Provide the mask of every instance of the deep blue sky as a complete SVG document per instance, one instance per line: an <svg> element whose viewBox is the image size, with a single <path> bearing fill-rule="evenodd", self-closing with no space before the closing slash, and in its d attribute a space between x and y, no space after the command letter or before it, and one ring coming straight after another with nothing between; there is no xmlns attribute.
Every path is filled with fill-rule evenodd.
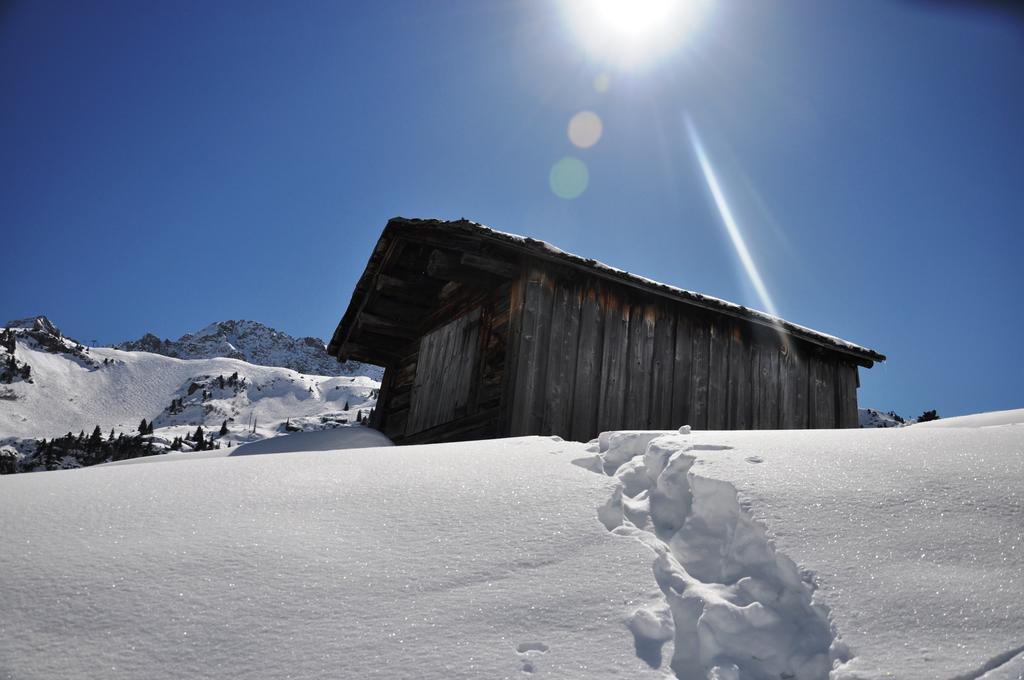
<svg viewBox="0 0 1024 680"><path fill-rule="evenodd" d="M889 356L889 362L862 372L861 403L912 415L933 407L943 415L1024 406L1024 273L1024 29L1012 16L936 9L928 2L717 2L674 53L639 71L620 70L583 51L555 2L256 2L8 2L0 12L0 216L4 273L0 320L45 312L72 337L107 344L151 331L170 338L223 318L252 318L295 334L330 337L385 220L396 215L469 219L530 236L658 280L763 309L724 231L685 133L684 114L692 115L779 313L790 320L870 346ZM549 170L563 156L578 156L590 169L589 189L573 201L559 198L549 189ZM575 149L565 134L569 118L586 109L603 120L603 137L590 149ZM607 72L611 87L597 93L593 79Z"/></svg>

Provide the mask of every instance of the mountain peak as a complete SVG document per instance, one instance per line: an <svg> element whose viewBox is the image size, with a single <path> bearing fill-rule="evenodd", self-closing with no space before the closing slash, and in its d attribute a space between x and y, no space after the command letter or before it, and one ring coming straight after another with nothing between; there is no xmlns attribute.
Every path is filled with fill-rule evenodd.
<svg viewBox="0 0 1024 680"><path fill-rule="evenodd" d="M8 321L5 326L7 328L21 328L45 333L60 338L62 334L59 328L49 320L47 316L43 315L29 317Z"/></svg>
<svg viewBox="0 0 1024 680"><path fill-rule="evenodd" d="M115 348L130 351L144 351L184 359L202 359L218 357L236 358L260 365L290 368L304 374L336 376L345 375L367 375L379 380L382 373L380 368L356 362L340 363L326 351L326 345L321 339L311 337L297 338L259 322L250 320L225 320L212 323L193 333L186 333L177 340L161 339L149 332L137 340L122 342Z"/></svg>

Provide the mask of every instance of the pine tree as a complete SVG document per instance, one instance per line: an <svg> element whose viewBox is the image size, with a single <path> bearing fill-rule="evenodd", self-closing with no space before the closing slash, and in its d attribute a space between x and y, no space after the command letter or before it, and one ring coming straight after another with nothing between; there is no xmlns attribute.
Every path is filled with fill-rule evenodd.
<svg viewBox="0 0 1024 680"><path fill-rule="evenodd" d="M223 375L219 375L218 378L218 385L220 389L224 389L225 387L225 381Z"/></svg>
<svg viewBox="0 0 1024 680"><path fill-rule="evenodd" d="M138 430L141 435L147 434L148 424L145 418L143 418L138 426Z"/></svg>
<svg viewBox="0 0 1024 680"><path fill-rule="evenodd" d="M103 438L102 432L98 424L97 424L89 440L89 446L93 448L99 448L102 446Z"/></svg>
<svg viewBox="0 0 1024 680"><path fill-rule="evenodd" d="M346 411L350 410L350 405L348 401L346 401L344 406L343 410Z"/></svg>
<svg viewBox="0 0 1024 680"><path fill-rule="evenodd" d="M219 436L223 437L224 436L228 434L227 420L223 420L222 426L219 432Z"/></svg>
<svg viewBox="0 0 1024 680"><path fill-rule="evenodd" d="M204 440L205 434L203 430L202 426L197 426L197 428L193 435L193 440L200 443Z"/></svg>
<svg viewBox="0 0 1024 680"><path fill-rule="evenodd" d="M113 442L115 438L115 436L114 429L112 428L109 434L107 442Z"/></svg>

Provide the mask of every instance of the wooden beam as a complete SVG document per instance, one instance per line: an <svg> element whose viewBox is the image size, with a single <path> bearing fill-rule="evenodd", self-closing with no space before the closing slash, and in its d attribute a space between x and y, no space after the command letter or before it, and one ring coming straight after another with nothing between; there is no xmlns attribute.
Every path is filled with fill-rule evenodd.
<svg viewBox="0 0 1024 680"><path fill-rule="evenodd" d="M443 281L460 283L465 285L479 287L492 287L501 280L480 270L467 267L462 265L459 258L453 254L436 249L429 254L426 270L429 276Z"/></svg>
<svg viewBox="0 0 1024 680"><path fill-rule="evenodd" d="M352 359L377 365L381 365L387 368L398 364L401 358L400 354L391 350L386 350L379 347L356 342L348 341L340 349L338 356L339 361L346 361Z"/></svg>
<svg viewBox="0 0 1024 680"><path fill-rule="evenodd" d="M357 328L361 331L365 330L389 337L399 338L407 341L418 337L416 329L407 325L395 322L387 318L376 315L364 310L357 319Z"/></svg>
<svg viewBox="0 0 1024 680"><path fill-rule="evenodd" d="M414 291L425 287L430 288L436 287L436 282L429 277L421 275L408 273L404 273L400 276L395 276L387 274L380 274L377 279L375 287L377 291L396 291L405 292L410 290ZM415 293L410 297L416 297Z"/></svg>
<svg viewBox="0 0 1024 680"><path fill-rule="evenodd" d="M381 296L377 296L369 304L367 309L375 315L410 324L415 324L428 313L429 307L411 304L394 299Z"/></svg>
<svg viewBox="0 0 1024 680"><path fill-rule="evenodd" d="M505 279L510 279L515 277L520 271L520 267L513 263L491 257L483 256L470 253L463 253L460 258L460 263L465 266L483 271L484 272Z"/></svg>

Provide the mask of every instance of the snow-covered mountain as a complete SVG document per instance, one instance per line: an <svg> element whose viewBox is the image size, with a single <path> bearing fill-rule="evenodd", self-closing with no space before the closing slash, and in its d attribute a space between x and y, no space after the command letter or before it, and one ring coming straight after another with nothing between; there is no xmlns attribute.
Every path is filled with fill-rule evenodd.
<svg viewBox="0 0 1024 680"><path fill-rule="evenodd" d="M129 351L143 351L183 359L207 359L217 357L233 358L264 366L278 366L313 375L342 376L365 375L379 381L383 372L379 367L352 361L341 363L327 353L325 344L321 339L312 337L298 338L255 321L243 320L227 320L213 323L193 334L185 334L176 340L162 339L149 332L137 340L121 342L114 348Z"/></svg>
<svg viewBox="0 0 1024 680"><path fill-rule="evenodd" d="M880 428L901 427L908 424L906 420L894 412L884 412L871 408L861 408L859 411L859 427L864 428Z"/></svg>
<svg viewBox="0 0 1024 680"><path fill-rule="evenodd" d="M178 359L154 353L85 346L62 336L58 328L44 317L16 322L0 332L0 442L31 459L36 439L91 432L98 427L107 442L110 431L138 438L142 418L154 428L148 440L153 453L165 451L176 438L192 434L200 425L207 434L216 433L216 443L223 446L262 439L289 431L322 429L352 424L368 413L375 403L379 382L368 376L331 376L301 373L289 368L258 365L233 358ZM226 422L226 434L218 434Z"/></svg>

